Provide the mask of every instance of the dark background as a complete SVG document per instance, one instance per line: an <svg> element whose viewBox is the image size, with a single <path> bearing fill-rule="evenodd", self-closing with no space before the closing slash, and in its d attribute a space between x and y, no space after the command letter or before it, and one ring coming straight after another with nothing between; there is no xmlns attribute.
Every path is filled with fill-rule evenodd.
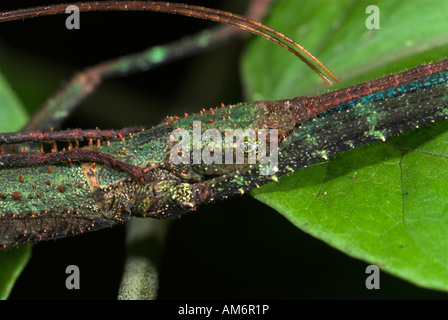
<svg viewBox="0 0 448 320"><path fill-rule="evenodd" d="M448 298L447 294L420 288L385 273L381 273L381 289L369 291L364 286L366 263L353 259L300 231L278 213L249 196L244 196L202 207L196 212L174 220L170 228L161 265L159 299L333 299ZM105 60L175 40L216 24L196 19L153 13L81 13L81 29L69 31L65 27L65 15L0 24L0 68L31 113L40 105L77 71ZM189 113L207 107L244 101L238 66L246 41L238 41L204 54L165 66L146 73L108 81L87 101L81 105L73 117L64 124L64 128L117 128L133 125L155 125L166 115ZM123 266L125 227L117 227L63 240L38 244L33 248L33 257L18 281L10 299L36 298L43 299L116 299ZM188 2L243 14L248 1L192 1ZM71 264L79 265L81 272L81 290L68 291L65 287L65 267ZM14 1L0 6L4 10L51 3L35 1Z"/></svg>

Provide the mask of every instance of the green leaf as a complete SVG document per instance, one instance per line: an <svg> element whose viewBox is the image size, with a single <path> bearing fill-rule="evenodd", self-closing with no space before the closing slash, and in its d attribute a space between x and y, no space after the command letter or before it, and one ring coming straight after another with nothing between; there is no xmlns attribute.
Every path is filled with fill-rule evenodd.
<svg viewBox="0 0 448 320"><path fill-rule="evenodd" d="M6 251L0 251L0 299L7 299L16 281L28 262L31 256L31 252L32 246L28 245L17 248L13 248Z"/></svg>
<svg viewBox="0 0 448 320"><path fill-rule="evenodd" d="M0 74L0 128L1 132L10 132L19 130L28 121L28 117L23 107L11 88L9 86L1 73Z"/></svg>
<svg viewBox="0 0 448 320"><path fill-rule="evenodd" d="M31 255L31 246L26 246L19 248L13 248L6 251L0 251L0 299L7 299L15 282L27 263ZM0 132L7 132L19 130L26 122L28 117L21 104L0 72Z"/></svg>
<svg viewBox="0 0 448 320"><path fill-rule="evenodd" d="M279 184L269 184L251 193L254 197L274 208L299 228L351 256L376 265L386 271L424 287L448 290L448 163L448 124L444 121L434 125L407 133L382 143L376 143L343 153L326 162L303 169L281 179ZM448 22L446 16L448 1L291 1L283 0L276 3L266 23L300 42L341 77L341 88L446 57ZM292 56L265 41L255 38L244 59L243 71L249 100L286 98L301 95L315 95L324 90L322 81ZM368 5L377 5L380 11L380 30L368 30L364 24L368 16L365 12Z"/></svg>

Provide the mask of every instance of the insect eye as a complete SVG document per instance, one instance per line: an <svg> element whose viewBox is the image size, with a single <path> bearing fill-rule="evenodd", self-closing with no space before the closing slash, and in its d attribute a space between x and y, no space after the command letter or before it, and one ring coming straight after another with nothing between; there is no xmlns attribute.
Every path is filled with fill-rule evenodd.
<svg viewBox="0 0 448 320"><path fill-rule="evenodd" d="M209 199L210 197L210 191L208 187L209 186L202 185L198 185L196 189L197 191L197 197L199 198L200 202L203 202Z"/></svg>

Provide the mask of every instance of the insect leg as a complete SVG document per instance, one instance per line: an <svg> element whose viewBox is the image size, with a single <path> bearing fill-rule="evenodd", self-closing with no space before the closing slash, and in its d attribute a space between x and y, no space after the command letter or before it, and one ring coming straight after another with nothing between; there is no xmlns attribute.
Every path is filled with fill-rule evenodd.
<svg viewBox="0 0 448 320"><path fill-rule="evenodd" d="M77 149L73 149L73 150L49 153L35 152L25 152L10 154L0 154L0 168L5 167L30 166L46 165L66 162L70 166L72 161L84 162L101 163L121 170L128 173L140 182L144 184L149 170L144 168L125 163L116 157L95 150Z"/></svg>
<svg viewBox="0 0 448 320"><path fill-rule="evenodd" d="M117 130L101 130L97 129L93 130L83 130L79 129L60 131L40 132L42 131L24 131L8 133L0 133L0 145L9 144L17 144L27 142L50 142L57 141L72 142L90 140L88 139L104 141L105 140L110 140L120 138L127 135L145 130L146 128L142 126L136 126Z"/></svg>

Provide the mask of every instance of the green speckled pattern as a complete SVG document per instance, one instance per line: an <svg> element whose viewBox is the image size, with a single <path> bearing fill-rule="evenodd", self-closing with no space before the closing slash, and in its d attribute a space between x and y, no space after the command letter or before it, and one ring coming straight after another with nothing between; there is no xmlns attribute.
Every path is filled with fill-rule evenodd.
<svg viewBox="0 0 448 320"><path fill-rule="evenodd" d="M116 166L84 159L69 164L68 160L48 165L9 167L2 165L0 156L0 243L4 248L40 240L62 237L108 226L126 220L131 216L162 218L172 217L195 209L198 205L246 192L317 161L325 160L346 150L376 141L381 141L405 131L448 118L448 90L447 79L448 59L434 64L419 67L397 75L393 75L314 98L301 97L275 101L265 101L249 104L203 109L198 114L179 117L168 117L159 125L151 129L134 133L85 148L101 152L101 155L112 155L118 162L131 165L144 179L140 179ZM209 128L224 136L229 129L278 129L279 136L278 161L278 172L274 175L259 175L260 164L174 164L171 160L170 152L177 143L171 136L172 131L184 130L193 137L194 121L200 121L202 134ZM400 83L390 89L390 83ZM421 73L426 75L417 80Z"/></svg>

